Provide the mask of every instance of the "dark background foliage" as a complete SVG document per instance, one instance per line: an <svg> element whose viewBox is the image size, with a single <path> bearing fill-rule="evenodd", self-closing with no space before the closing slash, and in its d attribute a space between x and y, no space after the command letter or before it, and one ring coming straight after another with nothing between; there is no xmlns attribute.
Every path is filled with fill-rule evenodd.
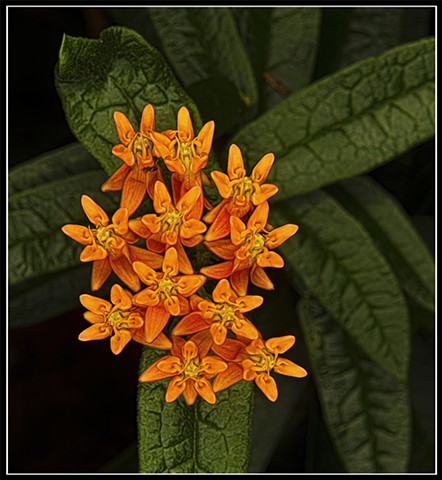
<svg viewBox="0 0 442 480"><path fill-rule="evenodd" d="M134 343L129 344L121 355L115 358L106 342L82 343L77 340L78 333L85 327L80 308L67 314L33 326L8 331L9 373L8 395L9 409L8 453L10 472L94 472L111 468L137 472L133 446L136 441L136 400L138 368L141 347ZM9 168L43 153L75 141L66 122L61 103L54 86L54 69L63 34L97 38L102 29L115 23L105 9L81 8L27 8L12 8L9 13ZM312 378L299 394L299 410L293 411L281 404L281 415L286 423L266 468L269 472L342 471L342 467L334 451L324 425ZM435 179L434 142L429 141L392 162L371 172L372 176L397 198L411 216L430 248L434 251ZM419 357L418 366L411 372L420 411L427 415L422 430L431 432L434 420L434 346L432 334L418 323L414 326L414 355ZM430 441L426 454L420 450L412 456L411 471L432 471L432 445ZM321 38L338 43L343 39L333 34L333 20L344 12L328 10L322 25ZM319 51L315 77L319 78L339 66L327 64L327 52ZM306 456L306 445L314 440L323 447L313 456ZM434 34L434 17L430 14L421 36ZM298 344L304 359L302 333L297 331ZM119 467L107 463L120 454ZM289 291L278 294L283 301L293 294ZM258 325L266 335L263 318L257 318ZM272 277L283 284L284 279L277 273ZM200 111L205 119L204 98ZM411 30L403 41L413 39ZM410 16L408 20L412 30L413 20Z"/></svg>

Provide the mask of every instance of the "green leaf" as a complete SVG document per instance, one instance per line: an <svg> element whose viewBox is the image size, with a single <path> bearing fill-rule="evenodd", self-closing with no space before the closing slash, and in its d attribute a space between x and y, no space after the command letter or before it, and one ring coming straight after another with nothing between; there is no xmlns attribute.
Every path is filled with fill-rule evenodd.
<svg viewBox="0 0 442 480"><path fill-rule="evenodd" d="M422 306L434 311L435 293L435 272L434 261L423 240L415 229L407 213L397 201L374 180L369 177L359 177L346 180L329 187L328 191L354 216L361 222L370 234L381 252L390 263L404 290Z"/></svg>
<svg viewBox="0 0 442 480"><path fill-rule="evenodd" d="M376 247L367 231L333 199L323 192L319 191L295 198L291 203L285 202L276 204L271 212L270 222L275 226L290 223L299 224L299 231L279 248L290 267L300 276L310 291L371 359L386 371L400 379L406 379L410 353L409 342L409 324L408 313L400 286L388 263Z"/></svg>
<svg viewBox="0 0 442 480"><path fill-rule="evenodd" d="M248 459L251 423L251 407L253 399L253 383L243 381L217 394L217 403L211 406L199 397L193 406L187 406L181 395L175 402L166 403L164 399L169 379L148 383L140 383L138 393L138 426L140 473L242 473L246 471ZM142 353L140 373L165 353L145 346Z"/></svg>
<svg viewBox="0 0 442 480"><path fill-rule="evenodd" d="M249 169L266 153L273 152L277 157L268 180L280 186L279 199L307 192L342 179L367 171L390 160L434 135L434 39L427 39L392 49L380 56L367 59L315 83L292 95L242 129L232 140L243 150Z"/></svg>
<svg viewBox="0 0 442 480"><path fill-rule="evenodd" d="M313 71L318 41L321 13L320 8L279 8L237 8L233 9L240 31L243 40L254 68L255 74L263 89L264 111L276 104L289 94L302 88L310 83Z"/></svg>
<svg viewBox="0 0 442 480"><path fill-rule="evenodd" d="M411 437L411 413L407 386L388 375L358 349L348 335L326 312L320 304L312 299L303 299L299 304L299 313L309 350L313 372L328 430L338 453L347 471L351 473L399 473L407 471Z"/></svg>
<svg viewBox="0 0 442 480"><path fill-rule="evenodd" d="M111 154L112 146L119 142L113 119L114 110L122 111L128 118L137 131L144 107L149 103L155 108L156 130L176 129L176 118L179 108L184 105L189 109L196 133L201 127L201 119L193 103L178 83L159 53L137 33L125 27L111 27L101 32L100 39L89 39L65 35L60 50L55 74L57 90L61 99L68 123L73 133L100 163L108 174L112 173L122 162Z"/></svg>

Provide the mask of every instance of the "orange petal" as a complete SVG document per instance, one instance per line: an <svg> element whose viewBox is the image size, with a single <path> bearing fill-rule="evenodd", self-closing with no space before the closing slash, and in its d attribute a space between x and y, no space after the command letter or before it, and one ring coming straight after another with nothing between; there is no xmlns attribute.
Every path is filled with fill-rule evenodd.
<svg viewBox="0 0 442 480"><path fill-rule="evenodd" d="M249 219L247 223L247 226L249 229L254 228L259 231L264 230L266 226L269 213L269 206L268 202L264 202L256 207Z"/></svg>
<svg viewBox="0 0 442 480"><path fill-rule="evenodd" d="M204 245L212 252L220 258L224 260L233 260L235 257L235 253L238 249L238 246L232 243L231 239L221 239L209 242L204 242Z"/></svg>
<svg viewBox="0 0 442 480"><path fill-rule="evenodd" d="M282 257L277 253L272 251L268 251L262 253L257 256L256 262L259 267L265 267L282 268L284 265L284 261Z"/></svg>
<svg viewBox="0 0 442 480"><path fill-rule="evenodd" d="M278 394L277 386L275 380L269 375L266 374L256 375L255 382L256 384L269 400L273 401L273 402L277 400Z"/></svg>
<svg viewBox="0 0 442 480"><path fill-rule="evenodd" d="M157 272L151 267L142 261L135 261L131 264L134 270L144 284L149 285L156 283L158 276Z"/></svg>
<svg viewBox="0 0 442 480"><path fill-rule="evenodd" d="M218 303L235 302L238 296L232 289L230 285L228 280L224 278L219 281L215 287L212 293L212 297L214 301Z"/></svg>
<svg viewBox="0 0 442 480"><path fill-rule="evenodd" d="M201 268L200 273L210 278L217 279L228 278L232 272L233 266L233 261L227 261L221 263Z"/></svg>
<svg viewBox="0 0 442 480"><path fill-rule="evenodd" d="M117 131L120 141L123 145L127 146L132 139L135 135L135 132L131 124L126 116L122 112L115 111L113 116Z"/></svg>
<svg viewBox="0 0 442 480"><path fill-rule="evenodd" d="M105 192L114 191L118 191L122 190L125 180L128 174L132 168L125 164L124 164L116 170L101 186L101 191Z"/></svg>
<svg viewBox="0 0 442 480"><path fill-rule="evenodd" d="M87 294L82 294L79 298L80 302L86 309L98 314L104 315L110 312L112 308L112 304L108 301L104 299Z"/></svg>
<svg viewBox="0 0 442 480"><path fill-rule="evenodd" d="M111 337L110 342L111 351L116 355L119 354L130 341L132 339L132 335L130 331L126 329L115 330L115 334Z"/></svg>
<svg viewBox="0 0 442 480"><path fill-rule="evenodd" d="M114 273L132 290L137 292L140 288L140 280L139 278L133 269L131 264L128 259L123 256L118 257L120 258L109 258L110 264Z"/></svg>
<svg viewBox="0 0 442 480"><path fill-rule="evenodd" d="M212 351L217 355L223 359L227 361L237 361L241 359L244 353L245 349L245 344L237 340L227 338L222 345L212 345Z"/></svg>
<svg viewBox="0 0 442 480"><path fill-rule="evenodd" d="M130 258L132 262L137 262L135 261L141 262L148 266L152 269L156 269L160 268L163 262L163 258L161 255L151 252L144 248L138 247L133 245L129 245L128 247Z"/></svg>
<svg viewBox="0 0 442 480"><path fill-rule="evenodd" d="M107 259L108 255L107 251L102 247L96 244L91 245L87 245L82 251L80 255L80 261L85 262Z"/></svg>
<svg viewBox="0 0 442 480"><path fill-rule="evenodd" d="M132 231L138 236L142 238L148 238L151 234L152 233L143 223L141 218L135 218L137 219L133 219L129 220L128 225L130 230Z"/></svg>
<svg viewBox="0 0 442 480"><path fill-rule="evenodd" d="M160 301L157 292L151 287L148 288L144 289L133 296L133 302L135 305L153 307L158 305Z"/></svg>
<svg viewBox="0 0 442 480"><path fill-rule="evenodd" d="M127 145L129 146L124 146L123 144L119 144L112 147L112 154L119 158L123 161L125 165L126 165L132 168L135 163L135 159L132 150L132 141Z"/></svg>
<svg viewBox="0 0 442 480"><path fill-rule="evenodd" d="M294 345L296 340L293 335L286 335L288 336L276 337L269 339L265 342L265 346L269 349L270 352L277 354L284 353L288 350Z"/></svg>
<svg viewBox="0 0 442 480"><path fill-rule="evenodd" d="M245 225L238 217L234 216L230 216L230 226L231 240L233 244L238 246L242 244L244 240L244 235L247 229Z"/></svg>
<svg viewBox="0 0 442 480"><path fill-rule="evenodd" d="M248 295L238 298L237 302L236 302L239 307L239 311L242 312L247 312L256 308L262 305L264 298L258 295Z"/></svg>
<svg viewBox="0 0 442 480"><path fill-rule="evenodd" d="M213 390L211 383L207 379L203 377L196 381L195 381L194 385L195 389L200 396L207 402L210 404L215 404L216 402L216 396Z"/></svg>
<svg viewBox="0 0 442 480"><path fill-rule="evenodd" d="M243 380L243 370L241 366L233 363L229 363L227 369L223 372L218 374L215 379L213 383L213 388L214 392L218 392L223 390L242 380Z"/></svg>
<svg viewBox="0 0 442 480"><path fill-rule="evenodd" d="M198 394L195 389L193 383L194 382L186 382L186 386L183 393L183 396L187 405L190 406L194 404L198 396Z"/></svg>
<svg viewBox="0 0 442 480"><path fill-rule="evenodd" d="M232 324L231 329L235 334L243 336L253 340L259 337L259 332L255 326L251 322L244 318L239 322Z"/></svg>
<svg viewBox="0 0 442 480"><path fill-rule="evenodd" d="M200 150L207 154L210 152L212 145L213 138L215 127L215 121L209 121L205 123L198 134L198 139L201 144Z"/></svg>
<svg viewBox="0 0 442 480"><path fill-rule="evenodd" d="M228 199L223 199L220 203L205 215L203 219L205 223L209 224L213 222L218 215L221 210L221 209L225 208L229 201Z"/></svg>
<svg viewBox="0 0 442 480"><path fill-rule="evenodd" d="M110 297L113 304L121 309L127 310L131 309L132 305L132 296L118 284L114 284L111 289L110 293Z"/></svg>
<svg viewBox="0 0 442 480"><path fill-rule="evenodd" d="M146 172L134 166L128 174L123 186L120 203L120 207L127 208L129 216L130 216L136 211L143 201L147 191L146 188Z"/></svg>
<svg viewBox="0 0 442 480"><path fill-rule="evenodd" d="M198 357L198 347L193 341L189 340L188 341L187 340L182 348L182 355L183 359L190 361L191 360Z"/></svg>
<svg viewBox="0 0 442 480"><path fill-rule="evenodd" d="M230 179L237 179L243 177L246 173L244 168L244 164L242 154L240 148L236 144L232 144L229 149L228 160L228 166L227 171Z"/></svg>
<svg viewBox="0 0 442 480"><path fill-rule="evenodd" d="M143 110L142 117L140 124L140 132L146 135L148 135L149 134L151 130L155 130L155 122L154 109L152 105L153 104L147 104L144 108Z"/></svg>
<svg viewBox="0 0 442 480"><path fill-rule="evenodd" d="M200 186L194 186L181 197L176 204L176 208L185 215L191 212L194 208L198 199L202 193Z"/></svg>
<svg viewBox="0 0 442 480"><path fill-rule="evenodd" d="M166 325L170 317L170 313L165 310L162 306L156 306L154 307L149 307L146 309L145 322L144 326L145 330L145 337L147 342L152 342L162 331Z"/></svg>
<svg viewBox="0 0 442 480"><path fill-rule="evenodd" d="M160 333L153 341L149 343L149 346L160 349L170 350L172 346L172 342L170 340L164 333Z"/></svg>
<svg viewBox="0 0 442 480"><path fill-rule="evenodd" d="M252 267L250 276L251 282L256 286L268 290L273 290L274 286L272 282L262 267L258 267L256 264Z"/></svg>
<svg viewBox="0 0 442 480"><path fill-rule="evenodd" d="M215 216L213 222L210 226L205 236L205 241L213 241L218 240L223 238L229 234L231 229L230 220L231 215L228 209L229 204L225 203L222 209L220 209L216 217Z"/></svg>
<svg viewBox="0 0 442 480"><path fill-rule="evenodd" d="M200 357L205 357L208 353L213 345L212 338L208 329L196 333L192 335L191 339L197 346Z"/></svg>
<svg viewBox="0 0 442 480"><path fill-rule="evenodd" d="M256 206L266 201L273 196L277 194L279 190L277 186L272 184L264 184L259 188L255 187L255 190L251 197L252 203Z"/></svg>
<svg viewBox="0 0 442 480"><path fill-rule="evenodd" d="M220 195L225 199L230 198L232 194L232 190L229 177L225 173L218 171L214 170L210 174L217 188Z"/></svg>
<svg viewBox="0 0 442 480"><path fill-rule="evenodd" d="M179 269L180 272L186 275L193 274L194 272L192 264L189 259L187 254L182 244L178 241L175 246L177 253L178 257Z"/></svg>
<svg viewBox="0 0 442 480"><path fill-rule="evenodd" d="M92 222L96 227L101 226L107 226L109 223L109 218L105 211L91 198L86 195L82 195L81 200L82 207L90 222Z"/></svg>
<svg viewBox="0 0 442 480"><path fill-rule="evenodd" d="M166 213L172 204L172 200L170 195L165 184L160 181L156 181L154 189L154 199L153 203L155 211L160 214Z"/></svg>
<svg viewBox="0 0 442 480"><path fill-rule="evenodd" d="M92 244L92 237L89 229L83 226L71 224L66 224L61 229L63 233L79 243L86 246Z"/></svg>
<svg viewBox="0 0 442 480"><path fill-rule="evenodd" d="M123 207L118 209L112 217L112 223L114 226L115 231L120 235L126 235L129 229L128 226L129 211L125 208Z"/></svg>
<svg viewBox="0 0 442 480"><path fill-rule="evenodd" d="M89 327L85 330L80 333L78 339L82 341L99 340L109 337L112 333L112 328L102 323L100 324L94 324Z"/></svg>
<svg viewBox="0 0 442 480"><path fill-rule="evenodd" d="M182 225L180 230L180 234L183 239L189 239L197 235L204 233L207 229L206 225L202 222L196 219L190 219L184 221Z"/></svg>
<svg viewBox="0 0 442 480"><path fill-rule="evenodd" d="M275 249L292 236L298 231L299 227L294 224L289 224L273 229L271 232L267 234L266 239L266 246L271 249Z"/></svg>
<svg viewBox="0 0 442 480"><path fill-rule="evenodd" d="M168 358L168 355L157 360L140 375L139 380L141 382L149 382L171 377L174 374L167 373L162 371L158 369L157 365L161 362L166 358Z"/></svg>
<svg viewBox="0 0 442 480"><path fill-rule="evenodd" d="M242 269L236 271L232 273L230 278L230 282L232 286L239 296L245 296L247 292L248 285L249 279L249 269Z"/></svg>
<svg viewBox="0 0 442 480"><path fill-rule="evenodd" d="M300 366L293 362L287 359L283 358L278 358L275 363L274 371L281 374L298 378L302 378L308 375L306 370Z"/></svg>
<svg viewBox="0 0 442 480"><path fill-rule="evenodd" d="M178 297L174 295L172 295L172 296L165 299L163 303L164 307L172 316L176 316L180 315L181 311L180 303Z"/></svg>
<svg viewBox="0 0 442 480"><path fill-rule="evenodd" d="M153 252L160 253L161 253L165 252L166 248L166 244L160 241L161 237L157 234L152 234L146 241L146 245L149 250Z"/></svg>
<svg viewBox="0 0 442 480"><path fill-rule="evenodd" d="M205 275L185 275L178 278L176 282L176 288L179 293L185 297L188 297L193 294L205 283L206 279Z"/></svg>
<svg viewBox="0 0 442 480"><path fill-rule="evenodd" d="M176 249L172 247L166 250L163 261L162 270L164 273L170 276L175 276L179 273L178 255Z"/></svg>
<svg viewBox="0 0 442 480"><path fill-rule="evenodd" d="M254 181L261 185L266 181L270 171L274 162L274 154L270 153L264 155L254 167L250 176Z"/></svg>
<svg viewBox="0 0 442 480"><path fill-rule="evenodd" d="M100 289L103 285L110 275L112 271L112 267L110 265L109 258L102 260L98 260L93 262L91 279L91 290L96 291Z"/></svg>
<svg viewBox="0 0 442 480"><path fill-rule="evenodd" d="M177 123L178 137L181 142L188 142L194 139L194 132L190 115L188 109L183 105L178 112L177 119Z"/></svg>
<svg viewBox="0 0 442 480"><path fill-rule="evenodd" d="M217 322L212 324L210 327L210 332L212 336L213 340L213 342L217 345L221 345L225 342L227 335L227 328L221 323Z"/></svg>
<svg viewBox="0 0 442 480"><path fill-rule="evenodd" d="M181 362L179 358L174 356L166 356L162 361L158 362L157 367L161 371L175 375L180 372L181 368Z"/></svg>
<svg viewBox="0 0 442 480"><path fill-rule="evenodd" d="M182 336L196 333L209 328L209 326L202 316L200 312L192 312L187 315L183 317L173 329L173 335L177 335Z"/></svg>
<svg viewBox="0 0 442 480"><path fill-rule="evenodd" d="M165 398L166 402L172 402L174 401L182 394L186 387L186 381L181 379L180 377L173 377L170 381L167 389Z"/></svg>

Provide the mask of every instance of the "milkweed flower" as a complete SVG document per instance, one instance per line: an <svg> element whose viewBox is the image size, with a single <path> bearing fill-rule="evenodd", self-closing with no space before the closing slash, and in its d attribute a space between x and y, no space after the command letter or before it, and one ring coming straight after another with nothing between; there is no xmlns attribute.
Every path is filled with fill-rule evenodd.
<svg viewBox="0 0 442 480"><path fill-rule="evenodd" d="M222 347L214 347L213 350L223 358L226 357L230 362L227 369L215 379L213 387L215 392L221 391L242 379L248 381L253 381L269 400L276 401L278 394L277 384L274 379L270 374L273 371L277 373L298 378L302 378L307 376L307 370L288 359L280 357L279 355L286 352L294 345L296 340L292 334L285 336L271 338L265 341L261 338L257 338L247 345L232 341L222 349Z"/></svg>
<svg viewBox="0 0 442 480"><path fill-rule="evenodd" d="M186 335L196 333L208 329L215 344L219 345L223 344L226 339L228 330L238 335L252 339L258 338L259 333L255 326L244 316L244 313L252 310L260 306L263 302L263 297L256 295L251 295L239 296L231 287L227 279L221 279L212 292L212 297L213 301L206 300L196 295L192 296L190 303L191 307L195 305L196 309L181 319L172 332L175 335Z"/></svg>
<svg viewBox="0 0 442 480"><path fill-rule="evenodd" d="M152 133L155 129L155 119L153 105L147 104L143 111L139 131L135 132L127 117L122 112L114 111L114 119L120 143L112 148L112 153L125 163L101 186L102 192L113 191L122 191L120 206L128 209L129 216L133 214L145 197L146 193L152 198L154 185L157 180L164 181L155 157L159 156L152 140Z"/></svg>
<svg viewBox="0 0 442 480"><path fill-rule="evenodd" d="M298 226L294 224L289 224L273 229L267 225L269 210L268 202L264 202L254 209L245 226L243 221L237 217L230 217L231 231L230 238L204 242L205 246L219 257L227 261L219 264L203 267L200 272L210 278L218 279L230 277L231 284L239 294L243 295L247 290L249 276L252 283L261 288L269 290L274 288L272 281L264 271L265 267L283 268L284 260L278 253L272 251L297 232Z"/></svg>
<svg viewBox="0 0 442 480"><path fill-rule="evenodd" d="M274 156L271 152L263 156L254 167L250 176L247 176L240 148L233 143L229 149L227 175L219 171L212 171L211 176L223 200L203 218L211 225L206 235L206 241L213 241L224 237L230 233L230 217L233 216L241 218L254 208L267 200L278 192L278 186L265 183L274 161Z"/></svg>
<svg viewBox="0 0 442 480"><path fill-rule="evenodd" d="M182 394L187 405L194 404L199 394L206 402L212 404L216 403L216 396L213 390L210 379L227 369L227 365L223 360L216 356L212 355L208 356L204 350L199 348L197 344L191 340L185 342L181 339L177 339L171 351L172 355L163 357L156 361L146 370L140 375L139 382L149 382L163 379L170 378L165 397L166 402L173 402Z"/></svg>
<svg viewBox="0 0 442 480"><path fill-rule="evenodd" d="M187 298L194 294L204 283L207 279L202 275L178 275L179 269L177 252L175 248L171 246L165 253L162 266L162 272L157 272L147 265L139 261L134 262L133 267L141 280L147 287L135 295L133 300L136 305L146 307L145 320L144 324L146 341L152 342L162 331L166 325L171 315L175 316L188 314L190 310Z"/></svg>
<svg viewBox="0 0 442 480"><path fill-rule="evenodd" d="M203 170L207 164L208 159L212 144L215 124L211 121L205 123L196 137L189 112L185 105L179 109L177 117L177 130L168 130L161 133L155 132L152 134L156 148L163 159L167 167L172 173L171 180L173 195L175 202L194 186L202 187L204 176ZM204 200L204 196L198 198L195 208L192 213L193 218L201 218L203 212Z"/></svg>
<svg viewBox="0 0 442 480"><path fill-rule="evenodd" d="M153 203L156 214L147 214L141 217L141 220L134 219L129 222L129 227L141 237L146 238L146 244L149 250L162 254L168 248L174 246L178 254L179 270L185 274L193 274L194 270L186 252L183 246L192 247L200 243L203 239L202 233L206 231L206 225L198 219L190 217L198 200L202 194L201 188L197 186L193 187L180 198L175 206L165 184L158 181L155 185Z"/></svg>
<svg viewBox="0 0 442 480"><path fill-rule="evenodd" d="M87 310L84 314L84 318L92 325L80 333L78 338L82 341L99 340L110 337L110 343L111 351L116 355L120 353L129 342L133 339L141 343L146 344L143 333L144 315L144 310L134 305L132 301L132 294L117 284L111 287L110 297L111 301L87 294L80 295L80 302ZM170 349L172 345L169 339L165 335L149 345L156 348Z"/></svg>
<svg viewBox="0 0 442 480"><path fill-rule="evenodd" d="M62 227L63 233L85 246L80 255L80 262L93 262L91 285L93 291L100 289L112 271L130 288L134 291L140 290L140 281L132 266L132 262L139 260L148 264L153 268L159 268L162 263L162 256L133 245L139 238L128 228L128 210L124 208L119 208L112 217L112 224L104 210L93 200L88 195L83 195L80 202L87 217L94 227L87 227L78 225L68 224Z"/></svg>

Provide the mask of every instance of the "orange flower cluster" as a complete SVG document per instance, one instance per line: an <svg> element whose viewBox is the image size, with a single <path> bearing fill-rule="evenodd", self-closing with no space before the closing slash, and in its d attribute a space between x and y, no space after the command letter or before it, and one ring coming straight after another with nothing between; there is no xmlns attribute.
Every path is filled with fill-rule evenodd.
<svg viewBox="0 0 442 480"><path fill-rule="evenodd" d="M275 228L268 224L269 200L279 189L266 181L274 160L273 153L263 155L248 177L239 146L230 145L227 173L212 170L211 177L222 199L213 209L204 195L204 188L210 181L204 171L210 154L215 124L209 120L195 136L189 112L184 106L178 112L176 130L156 131L153 106L148 104L144 109L137 133L123 113L115 111L114 119L120 142L111 151L124 163L101 187L103 191L121 191L120 205L111 218L95 201L84 194L80 202L90 223L87 227L69 224L62 227L64 233L84 246L79 260L92 263L91 290L99 290L113 272L127 288L114 283L108 300L87 294L80 295L80 302L86 309L84 317L91 325L78 336L83 341L110 338L111 351L118 355L131 340L169 352L140 374L140 382L149 382L169 378L165 401L172 402L182 395L189 406L200 396L211 404L216 403L216 393L242 380L253 381L271 401L277 400L278 392L271 372L301 378L308 374L302 367L280 356L296 343L291 335L264 340L255 325L244 315L263 304L262 296L247 294L249 282L268 291L275 287L265 271L267 267L282 268L285 262L275 249L297 232L298 226L290 224ZM195 247L201 244L219 258L220 263L204 266L195 273ZM154 212L142 214L138 212L146 196L151 197ZM204 286L209 278L218 280L210 294ZM170 171L170 180L166 181L162 168Z"/></svg>

